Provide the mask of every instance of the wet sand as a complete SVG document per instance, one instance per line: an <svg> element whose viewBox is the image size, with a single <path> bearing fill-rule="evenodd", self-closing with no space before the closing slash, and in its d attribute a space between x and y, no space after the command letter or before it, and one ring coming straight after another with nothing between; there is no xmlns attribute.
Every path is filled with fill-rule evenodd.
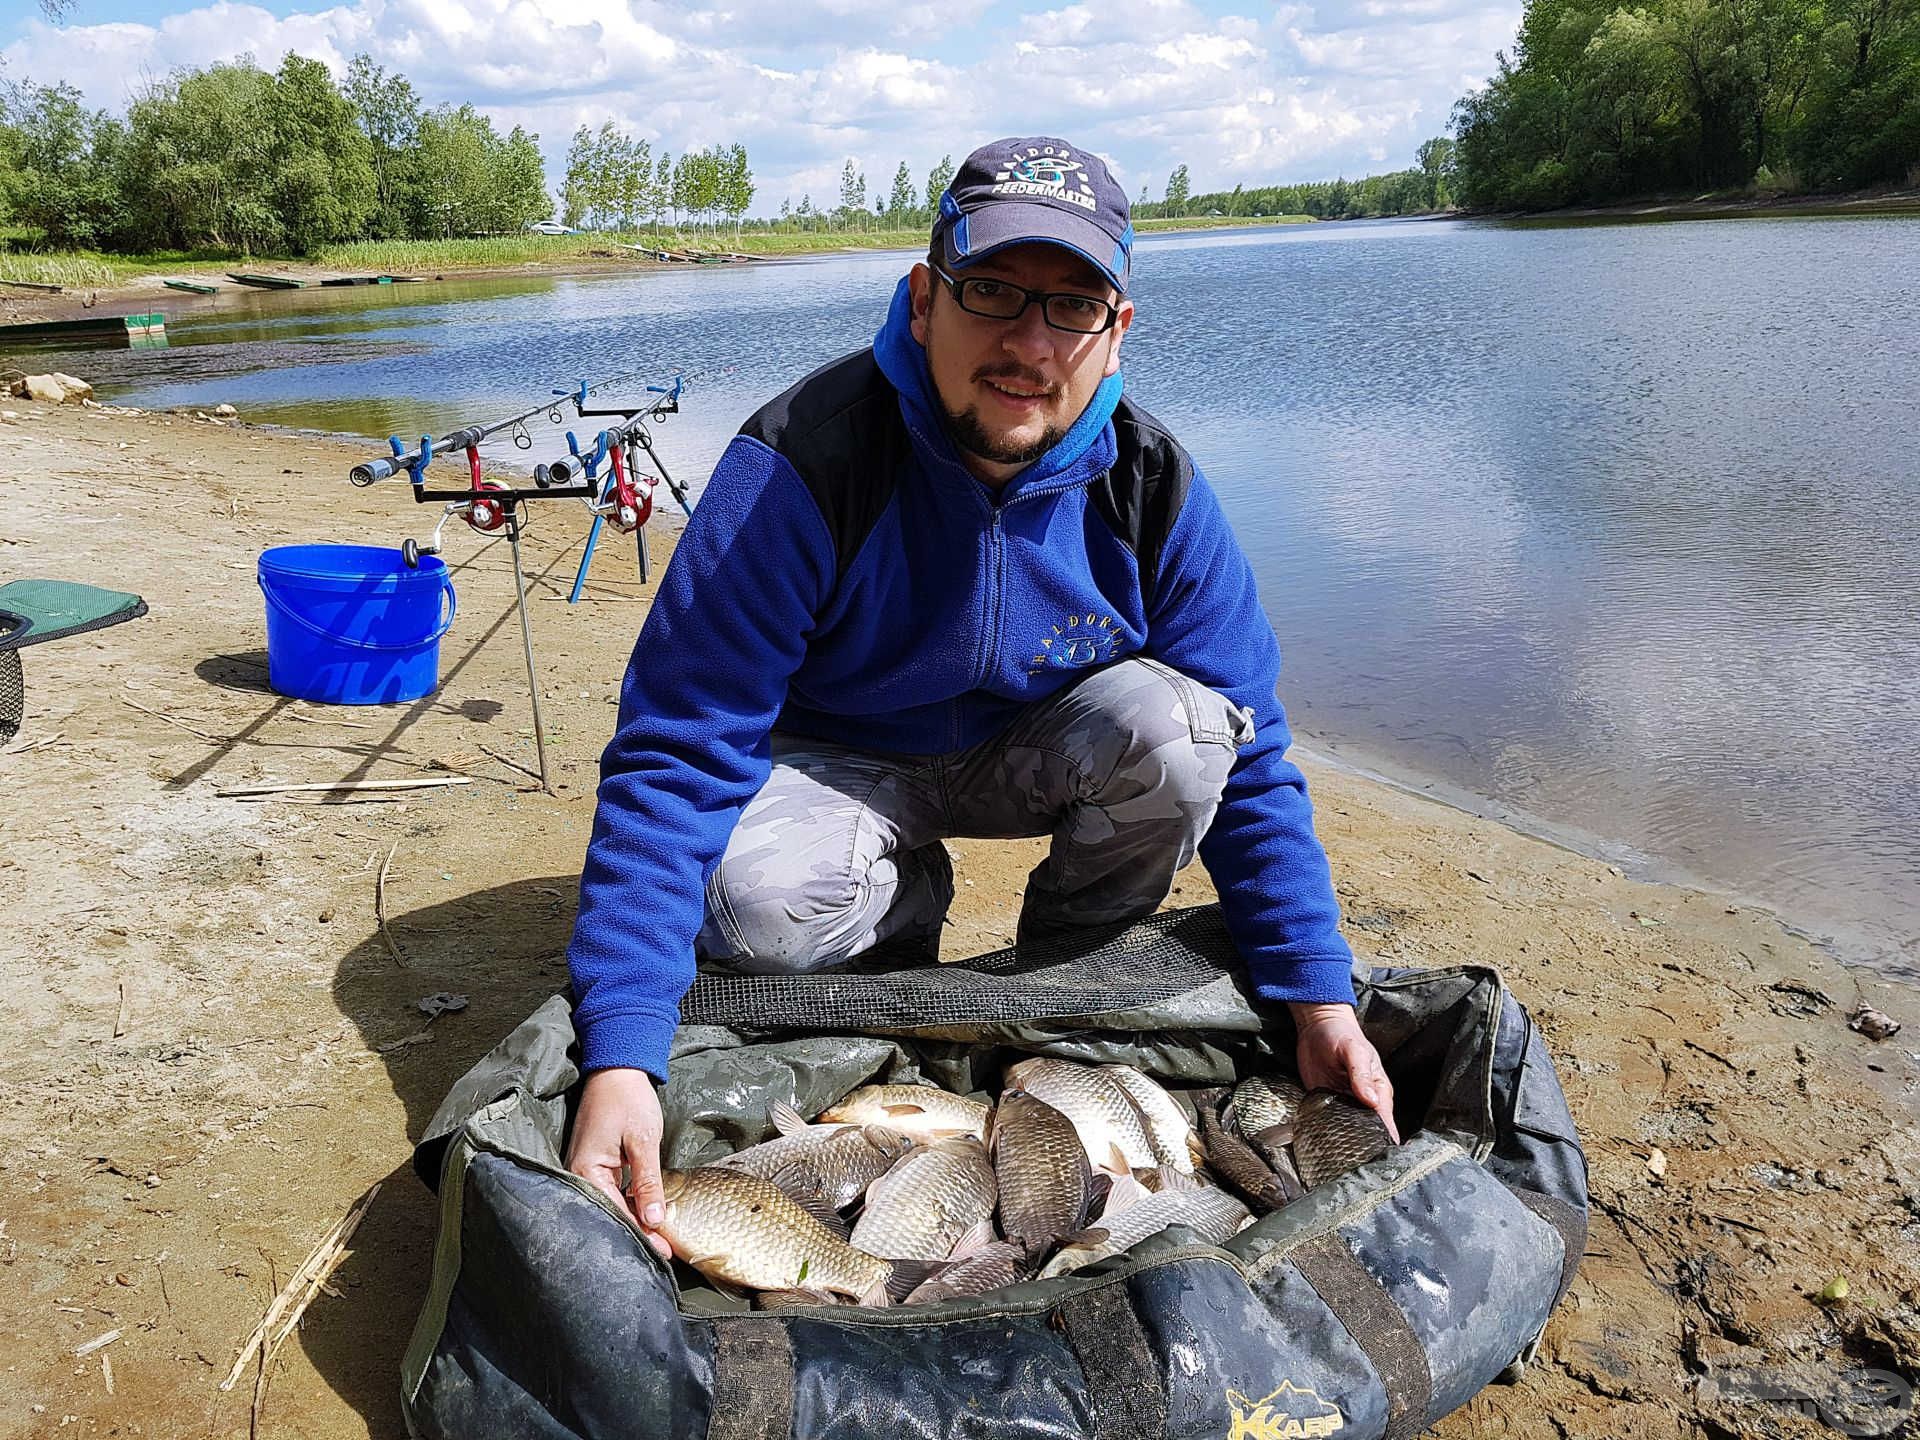
<svg viewBox="0 0 1920 1440"><path fill-rule="evenodd" d="M408 1164L409 1146L454 1078L565 980L563 950L615 691L647 603L626 545L602 545L586 604L565 605L587 519L570 503L538 509L525 547L556 794L528 790L535 759L506 544L448 528L461 613L443 648L441 691L410 706L344 710L290 703L267 690L254 558L271 544L424 538L435 516L394 487L354 491L344 477L360 448L174 417L7 402L21 419L0 425L0 577L63 576L139 591L152 613L131 624L25 651L28 717L0 766L0 973L12 1040L0 1060L0 1334L7 1336L0 1434L245 1435L253 1377L223 1396L216 1388L269 1301L319 1237L375 1182L385 1183L341 1271L278 1357L262 1433L398 1437L397 1366L424 1290L436 1217ZM1630 881L1604 864L1353 774L1309 767L1353 944L1382 964L1496 964L1544 1029L1590 1152L1596 1207L1587 1261L1533 1368L1435 1427L1439 1437L1829 1435L1809 1419L1707 1393L1701 1379L1735 1361L1773 1367L1819 1389L1865 1369L1920 1374L1919 994L1847 968L1762 915L1700 892ZM950 956L1005 944L1037 842L959 842ZM427 775L472 783L348 806L218 798L221 787ZM1911 1025L1880 1044L1847 1029L1846 1016L1863 999ZM472 1003L429 1024L414 1002L445 990ZM1182 875L1172 906L1214 898L1198 867ZM82 1357L73 1351L112 1329L120 1338ZM652 536L656 578L672 537ZM1814 1298L1844 1275L1848 1299ZM374 919L381 890L394 949Z"/></svg>

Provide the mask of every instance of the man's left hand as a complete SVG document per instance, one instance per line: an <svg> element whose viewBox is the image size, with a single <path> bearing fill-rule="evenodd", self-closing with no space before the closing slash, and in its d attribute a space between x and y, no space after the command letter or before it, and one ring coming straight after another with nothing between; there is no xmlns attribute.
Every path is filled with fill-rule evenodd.
<svg viewBox="0 0 1920 1440"><path fill-rule="evenodd" d="M1377 1052L1360 1027L1352 1005L1341 1003L1294 1003L1290 1005L1298 1035L1297 1060L1302 1083L1308 1090L1323 1088L1348 1093L1379 1114L1393 1143L1401 1143L1393 1112L1393 1089Z"/></svg>

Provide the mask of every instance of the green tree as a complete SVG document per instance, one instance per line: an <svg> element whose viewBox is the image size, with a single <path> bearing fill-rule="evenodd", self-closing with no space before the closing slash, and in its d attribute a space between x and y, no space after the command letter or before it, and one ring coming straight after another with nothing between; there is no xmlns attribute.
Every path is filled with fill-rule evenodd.
<svg viewBox="0 0 1920 1440"><path fill-rule="evenodd" d="M280 243L298 253L363 234L379 203L372 142L358 125L354 107L338 89L323 62L288 53L266 90L270 119L268 204L276 214Z"/></svg>
<svg viewBox="0 0 1920 1440"><path fill-rule="evenodd" d="M914 208L914 189L910 170L906 161L902 159L896 171L885 212L890 226L901 227L909 224Z"/></svg>
<svg viewBox="0 0 1920 1440"><path fill-rule="evenodd" d="M341 89L352 108L357 123L370 142L377 199L369 233L375 238L398 238L407 234L407 190L411 180L410 164L417 138L420 104L412 83L405 76L389 74L364 53L353 56Z"/></svg>
<svg viewBox="0 0 1920 1440"><path fill-rule="evenodd" d="M1183 162L1171 172L1166 186L1165 203L1169 214L1178 216L1184 214L1189 195L1190 184L1187 165Z"/></svg>
<svg viewBox="0 0 1920 1440"><path fill-rule="evenodd" d="M79 90L63 84L22 90L8 108L11 172L7 181L7 207L15 221L40 230L46 243L59 247L94 248L109 245L121 227L121 207L117 175L126 141L125 129L103 112L85 109Z"/></svg>
<svg viewBox="0 0 1920 1440"><path fill-rule="evenodd" d="M836 219L842 228L852 228L857 211L864 206L865 182L852 157L844 162L840 184L840 204Z"/></svg>
<svg viewBox="0 0 1920 1440"><path fill-rule="evenodd" d="M567 151L565 176L561 192L561 219L564 224L574 227L583 226L591 214L593 203L595 149L592 132L583 124L576 128Z"/></svg>
<svg viewBox="0 0 1920 1440"><path fill-rule="evenodd" d="M937 212L941 198L951 183L955 168L950 155L943 155L942 159L932 167L929 173L926 190L926 209L930 212Z"/></svg>

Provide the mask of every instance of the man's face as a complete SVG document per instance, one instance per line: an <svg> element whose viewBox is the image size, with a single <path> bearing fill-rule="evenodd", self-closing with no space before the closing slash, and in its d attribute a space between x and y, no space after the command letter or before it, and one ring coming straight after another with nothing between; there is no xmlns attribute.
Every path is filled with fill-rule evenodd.
<svg viewBox="0 0 1920 1440"><path fill-rule="evenodd" d="M1090 263L1060 246L1038 242L1012 246L953 273L956 279L992 278L1029 290L1082 294L1118 305L1115 326L1100 334L1078 334L1049 327L1038 304L1031 304L1014 320L997 320L963 311L947 286L922 263L911 272L912 332L925 348L939 402L971 471L989 483L1002 483L1051 448L1082 414L1102 379L1119 371L1121 341L1135 310Z"/></svg>

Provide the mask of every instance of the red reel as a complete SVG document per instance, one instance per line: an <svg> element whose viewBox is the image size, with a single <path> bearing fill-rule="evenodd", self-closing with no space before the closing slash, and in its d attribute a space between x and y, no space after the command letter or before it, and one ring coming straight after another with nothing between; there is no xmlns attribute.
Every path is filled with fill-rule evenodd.
<svg viewBox="0 0 1920 1440"><path fill-rule="evenodd" d="M502 501L483 497L474 500L467 506L464 517L467 524L477 532L488 533L498 530L506 524L506 508ZM491 481L481 481L476 488L482 492L503 490L507 487Z"/></svg>

